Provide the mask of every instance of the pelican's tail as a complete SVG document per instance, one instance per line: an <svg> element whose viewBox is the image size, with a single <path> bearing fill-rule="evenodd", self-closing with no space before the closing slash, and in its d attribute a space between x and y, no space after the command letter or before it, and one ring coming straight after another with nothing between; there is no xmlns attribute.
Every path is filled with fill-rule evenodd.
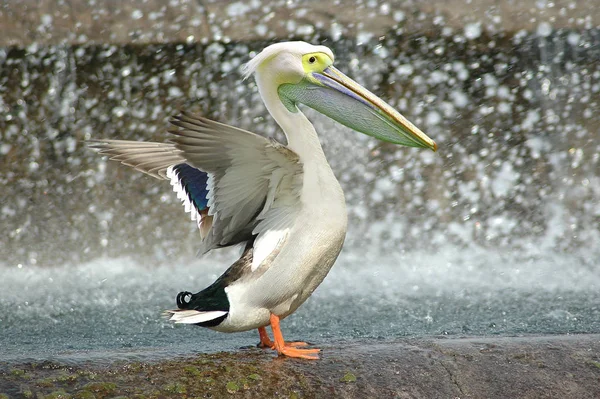
<svg viewBox="0 0 600 399"><path fill-rule="evenodd" d="M176 323L189 324L197 324L203 326L215 325L220 323L227 316L228 312L224 311L208 311L188 310L179 309L175 310L168 310L164 313L171 316L169 320Z"/></svg>
<svg viewBox="0 0 600 399"><path fill-rule="evenodd" d="M176 323L189 324L194 324L205 327L213 327L219 325L226 318L229 313L229 304L224 289L222 293L226 297L222 299L221 295L215 295L215 291L219 291L212 286L196 294L185 291L178 294L176 301L178 309L174 310L166 310L165 315L170 316L170 320Z"/></svg>

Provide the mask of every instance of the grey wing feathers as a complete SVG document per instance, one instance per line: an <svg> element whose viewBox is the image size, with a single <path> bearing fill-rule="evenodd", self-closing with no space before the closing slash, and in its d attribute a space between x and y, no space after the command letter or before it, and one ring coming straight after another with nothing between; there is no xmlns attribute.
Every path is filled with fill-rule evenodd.
<svg viewBox="0 0 600 399"><path fill-rule="evenodd" d="M265 146L270 143L266 138L247 131L184 112L180 115L173 118L170 123L180 128L168 130L176 137L170 139L178 149L184 152L189 164L207 172L217 172L225 170L234 162L240 163L247 160L245 155L253 155L264 150Z"/></svg>
<svg viewBox="0 0 600 399"><path fill-rule="evenodd" d="M115 140L88 140L89 147L98 150L99 154L108 156L110 160L116 161L159 179L167 179L166 172L169 166L187 162L181 155L181 151L176 149L174 144L168 143L142 142L137 141Z"/></svg>
<svg viewBox="0 0 600 399"><path fill-rule="evenodd" d="M228 245L232 242L249 239L254 235L253 230L258 223L259 214L264 217L267 209L274 205L273 197L289 193L276 193L276 187L269 189L273 184L277 186L282 179L279 175L289 175L293 178L302 171L297 155L282 145L250 132L187 113L183 113L171 122L180 129L169 130L175 137L171 139L177 149L181 150L190 165L209 173L209 215L213 216L213 223L211 231L204 241L201 251L205 252L217 247Z"/></svg>
<svg viewBox="0 0 600 399"><path fill-rule="evenodd" d="M208 214L213 218L210 230L202 240L200 252L205 253L212 249L246 241L257 235L259 240L263 242L269 238L265 236L272 227L289 226L293 221L299 200L303 169L297 154L280 144L250 132L185 112L170 121L176 128L169 131L173 136L168 143L154 143L114 140L90 140L90 147L98 149L100 153L159 179L167 179L167 168L178 164L185 163L208 174Z"/></svg>

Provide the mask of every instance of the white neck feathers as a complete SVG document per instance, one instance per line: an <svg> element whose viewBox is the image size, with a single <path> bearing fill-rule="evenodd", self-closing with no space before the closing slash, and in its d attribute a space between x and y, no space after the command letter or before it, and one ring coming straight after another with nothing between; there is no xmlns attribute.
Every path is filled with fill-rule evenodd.
<svg viewBox="0 0 600 399"><path fill-rule="evenodd" d="M291 112L286 108L279 97L277 83L269 79L269 77L257 72L255 76L258 88L266 107L269 112L285 133L288 142L286 146L298 154L303 162L310 160L320 160L325 161L325 157L316 132L313 126L303 113L299 111Z"/></svg>

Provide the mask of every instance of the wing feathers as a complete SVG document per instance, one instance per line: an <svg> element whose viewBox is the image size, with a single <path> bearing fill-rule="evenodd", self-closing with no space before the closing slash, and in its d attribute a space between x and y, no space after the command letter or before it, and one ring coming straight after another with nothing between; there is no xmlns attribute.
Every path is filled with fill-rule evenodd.
<svg viewBox="0 0 600 399"><path fill-rule="evenodd" d="M270 206L274 204L276 196L276 188L283 175L301 173L302 166L298 163L298 157L286 148L253 133L186 113L172 119L173 125L179 127L170 131L173 135L171 141L184 155L189 164L199 169L210 173L208 203L208 215L213 216L211 231L203 243L203 252L219 246L225 246L240 240L240 233L248 234L247 239L251 237L252 231L259 222L257 215L265 217Z"/></svg>
<svg viewBox="0 0 600 399"><path fill-rule="evenodd" d="M168 167L176 164L185 162L185 158L181 157L181 151L176 149L175 144L165 143L142 142L119 140L89 140L87 142L90 148L96 149L100 154L109 156L109 159L117 161L159 179L167 179L166 172Z"/></svg>
<svg viewBox="0 0 600 399"><path fill-rule="evenodd" d="M198 170L186 164L173 165L167 169L167 175L170 179L171 184L178 197L183 203L185 211L190 213L192 220L196 220L202 239L206 238L208 231L207 227L212 225L212 216L208 221L208 197L207 182L209 178L207 173Z"/></svg>
<svg viewBox="0 0 600 399"><path fill-rule="evenodd" d="M282 243L293 223L300 204L299 200L303 167L295 153L278 143L247 131L210 120L203 117L184 112L170 120L175 129L168 130L172 135L168 143L147 143L132 141L106 140L91 141L90 146L114 160L161 179L169 178L175 191L193 220L197 220L201 231L202 245L200 252L207 252L214 248L230 245L249 240L258 235L255 245L258 256L254 255L253 269L259 266ZM173 168L181 164L196 170L196 176L208 174L202 189L206 191L206 196L202 197L198 188L189 186ZM192 321L206 317L194 315Z"/></svg>

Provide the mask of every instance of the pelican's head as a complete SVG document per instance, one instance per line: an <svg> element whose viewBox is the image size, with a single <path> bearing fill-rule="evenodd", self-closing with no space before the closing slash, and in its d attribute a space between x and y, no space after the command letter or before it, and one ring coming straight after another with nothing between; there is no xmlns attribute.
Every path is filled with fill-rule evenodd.
<svg viewBox="0 0 600 399"><path fill-rule="evenodd" d="M284 42L270 45L246 64L244 72L245 78L255 73L263 79L267 79L276 86L280 99L290 112L298 112L297 103L302 103L357 131L387 142L414 147L422 147L437 150L436 143L384 101L342 73L333 66L334 56L331 50L324 46L316 46L303 42Z"/></svg>

